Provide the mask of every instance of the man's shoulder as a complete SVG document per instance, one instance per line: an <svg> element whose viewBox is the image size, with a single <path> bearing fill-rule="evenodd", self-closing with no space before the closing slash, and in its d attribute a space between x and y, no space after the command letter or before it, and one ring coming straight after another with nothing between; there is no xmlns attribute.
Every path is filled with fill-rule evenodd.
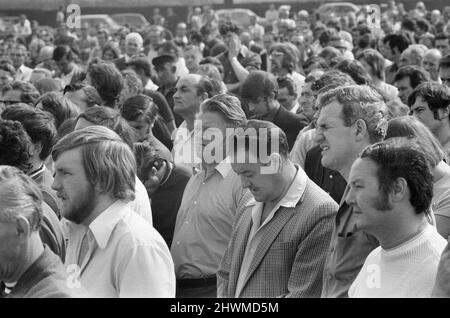
<svg viewBox="0 0 450 318"><path fill-rule="evenodd" d="M332 199L330 195L308 178L307 185L305 189L304 198L304 202L309 202L314 210L321 210L325 213L335 215L339 209L339 205Z"/></svg>

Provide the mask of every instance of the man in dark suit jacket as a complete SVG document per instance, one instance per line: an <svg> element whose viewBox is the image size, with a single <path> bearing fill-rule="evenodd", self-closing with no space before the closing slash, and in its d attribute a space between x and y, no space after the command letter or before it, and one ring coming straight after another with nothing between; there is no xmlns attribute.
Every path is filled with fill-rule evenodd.
<svg viewBox="0 0 450 318"><path fill-rule="evenodd" d="M308 125L308 119L302 115L295 114L290 112L283 107L282 108L277 100L277 98L279 87L276 79L272 74L262 71L252 71L244 82L241 88L241 95L247 102L249 112L248 117L252 118L256 118L269 121L280 127L287 136L289 150L291 150L295 142L297 136L301 129Z"/></svg>
<svg viewBox="0 0 450 318"><path fill-rule="evenodd" d="M235 157L232 166L233 170L241 177L242 186L249 189L254 198L244 206L238 208L230 242L223 258L217 275L218 297L271 297L319 297L322 289L322 276L326 253L331 237L334 219L338 206L334 200L308 178L300 166L293 164L288 157L288 148L285 134L271 122L251 120L243 128L243 133L235 138ZM249 129L256 131L256 138L259 145L266 144L267 154L270 164L264 163L260 152L252 148L253 142L241 142L253 137L248 135ZM273 142L278 142L278 149L270 148ZM238 161L241 156L245 158L244 162ZM268 134L261 134L265 129Z"/></svg>

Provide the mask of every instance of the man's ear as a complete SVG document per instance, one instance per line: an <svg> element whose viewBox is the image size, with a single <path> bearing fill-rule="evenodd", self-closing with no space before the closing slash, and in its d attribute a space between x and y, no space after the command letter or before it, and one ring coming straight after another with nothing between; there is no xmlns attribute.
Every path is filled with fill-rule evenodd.
<svg viewBox="0 0 450 318"><path fill-rule="evenodd" d="M29 235L31 232L31 226L29 222L25 217L21 215L22 216L18 216L16 220L16 231L17 237L21 240L26 240Z"/></svg>
<svg viewBox="0 0 450 318"><path fill-rule="evenodd" d="M360 141L364 139L368 135L368 131L367 126L364 120L360 119L359 119L355 122L354 127L355 137L357 141Z"/></svg>
<svg viewBox="0 0 450 318"><path fill-rule="evenodd" d="M440 120L445 119L449 119L450 111L449 106L448 106L444 108L440 108L438 111L439 117Z"/></svg>
<svg viewBox="0 0 450 318"><path fill-rule="evenodd" d="M171 70L172 73L175 74L177 69L176 65L172 65Z"/></svg>
<svg viewBox="0 0 450 318"><path fill-rule="evenodd" d="M209 98L208 94L207 92L203 92L200 96L200 98L201 102L202 102Z"/></svg>
<svg viewBox="0 0 450 318"><path fill-rule="evenodd" d="M393 202L399 202L403 200L404 198L408 193L409 192L407 182L404 178L397 178L394 182L392 186L391 195Z"/></svg>
<svg viewBox="0 0 450 318"><path fill-rule="evenodd" d="M269 162L262 166L261 167L261 174L274 174L279 173L282 167L282 159L280 154L276 153L272 153L269 157Z"/></svg>

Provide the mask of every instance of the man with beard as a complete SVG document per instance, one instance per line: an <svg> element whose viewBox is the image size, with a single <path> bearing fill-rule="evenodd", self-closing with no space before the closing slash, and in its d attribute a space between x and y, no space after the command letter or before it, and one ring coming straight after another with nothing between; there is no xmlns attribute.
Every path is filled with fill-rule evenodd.
<svg viewBox="0 0 450 318"><path fill-rule="evenodd" d="M62 215L66 220L67 253L65 263L68 272L75 274L82 287L86 289L92 297L173 297L175 293L175 279L172 260L167 246L157 231L140 216L128 207L127 203L135 197L135 174L136 164L132 151L117 134L105 127L95 126L74 131L66 136L57 143L52 154L55 164L56 175L52 186L62 200Z"/></svg>

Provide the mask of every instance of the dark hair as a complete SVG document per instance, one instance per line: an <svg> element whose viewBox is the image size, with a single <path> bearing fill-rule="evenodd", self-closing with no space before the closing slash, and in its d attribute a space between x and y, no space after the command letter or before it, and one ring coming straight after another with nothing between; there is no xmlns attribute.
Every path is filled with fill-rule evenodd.
<svg viewBox="0 0 450 318"><path fill-rule="evenodd" d="M424 69L421 67L414 65L408 65L400 68L397 72L394 77L394 82L397 82L401 80L405 77L407 77L410 79L411 87L414 88L425 82L431 81L429 73Z"/></svg>
<svg viewBox="0 0 450 318"><path fill-rule="evenodd" d="M93 64L88 68L88 72L90 76L92 86L96 89L103 101L104 105L110 107L114 107L121 92L123 88L123 79L121 74L117 68L111 63L105 63L101 62L103 63Z"/></svg>
<svg viewBox="0 0 450 318"><path fill-rule="evenodd" d="M318 64L318 68L325 69L329 68L328 67L328 65L325 60L321 57L314 55L310 57L303 63L303 69L307 69L308 68L312 65L317 63Z"/></svg>
<svg viewBox="0 0 450 318"><path fill-rule="evenodd" d="M404 19L401 24L401 28L410 31L415 32L416 26L416 22L413 20L409 18L404 18Z"/></svg>
<svg viewBox="0 0 450 318"><path fill-rule="evenodd" d="M131 67L137 71L138 72L142 70L144 74L147 78L150 78L152 74L151 73L151 67L150 63L147 58L133 58L135 59L131 59L127 64L127 67Z"/></svg>
<svg viewBox="0 0 450 318"><path fill-rule="evenodd" d="M133 129L129 126L128 122L121 116L119 112L115 110L108 107L100 106L95 106L90 108L89 108L83 113L78 116L77 121L82 118L96 125L103 126L108 128L112 130L119 135L126 144L132 149L133 139L134 133Z"/></svg>
<svg viewBox="0 0 450 318"><path fill-rule="evenodd" d="M444 85L433 82L425 82L416 87L413 91L408 98L408 106L412 106L415 102L418 96L425 100L428 104L428 106L433 113L435 119L439 119L438 109L447 109L450 105L450 88Z"/></svg>
<svg viewBox="0 0 450 318"><path fill-rule="evenodd" d="M54 92L49 92L42 95L36 102L37 106L40 102L42 105L42 109L52 114L55 120L56 130L63 122L69 118L76 117L80 114L80 110L75 104L71 102L67 99L60 93Z"/></svg>
<svg viewBox="0 0 450 318"><path fill-rule="evenodd" d="M394 140L388 140L370 146L364 149L360 157L372 160L378 167L377 172L380 189L386 196L392 189L396 180L400 178L406 179L410 193L409 201L418 215L429 210L433 194L433 177L425 155L420 151L403 142L399 143Z"/></svg>
<svg viewBox="0 0 450 318"><path fill-rule="evenodd" d="M255 101L261 96L265 97L269 97L273 92L275 100L277 97L279 88L277 82L276 77L270 73L263 71L254 71L249 74L241 86L240 96L245 99Z"/></svg>
<svg viewBox="0 0 450 318"><path fill-rule="evenodd" d="M450 67L450 54L449 54L445 56L440 59L439 63L439 67L442 68L446 68Z"/></svg>
<svg viewBox="0 0 450 318"><path fill-rule="evenodd" d="M26 173L30 170L31 166L32 150L32 142L29 136L24 129L21 123L16 121L0 119L0 165L8 165L16 167Z"/></svg>
<svg viewBox="0 0 450 318"><path fill-rule="evenodd" d="M425 19L418 19L416 22L417 27L424 31L424 32L428 32L431 28L430 23Z"/></svg>
<svg viewBox="0 0 450 318"><path fill-rule="evenodd" d="M120 52L116 45L110 42L109 42L105 44L105 45L102 49L102 59L106 51L110 51L113 52L114 56L114 59L116 59L120 57Z"/></svg>
<svg viewBox="0 0 450 318"><path fill-rule="evenodd" d="M75 59L73 50L72 50L70 46L66 45L62 45L56 47L53 52L53 60L58 61L59 61L65 57L68 61L72 61Z"/></svg>
<svg viewBox="0 0 450 318"><path fill-rule="evenodd" d="M228 22L222 23L219 26L219 31L220 35L224 37L227 33L231 32L239 35L240 34L242 30L235 24L231 22L227 21Z"/></svg>
<svg viewBox="0 0 450 318"><path fill-rule="evenodd" d="M139 95L133 96L124 101L121 109L121 113L122 117L128 121L136 121L143 117L147 124L152 125L155 121L158 115L158 106L154 103L152 98L146 95Z"/></svg>
<svg viewBox="0 0 450 318"><path fill-rule="evenodd" d="M409 40L404 34L400 33L401 34L390 34L386 35L383 39L384 44L388 43L389 46L392 52L394 52L394 49L397 48L399 52L400 53L401 53L411 44Z"/></svg>
<svg viewBox="0 0 450 318"><path fill-rule="evenodd" d="M92 86L85 84L81 82L77 82L77 83L67 85L64 89L64 95L68 92L73 92L81 90L83 91L87 98L85 102L86 102L88 107L91 107L95 105L99 105L102 103L102 99L99 94L97 90Z"/></svg>
<svg viewBox="0 0 450 318"><path fill-rule="evenodd" d="M295 83L291 78L285 77L278 77L277 80L278 86L280 91L282 88L286 88L290 96L298 94L297 93L297 88Z"/></svg>
<svg viewBox="0 0 450 318"><path fill-rule="evenodd" d="M298 49L293 45L290 43L287 42L283 43L276 43L270 47L270 53L274 52L275 51L281 52L284 54L282 59L282 63L281 64L283 68L287 69L289 73L296 70L297 68L297 62L299 58L299 56Z"/></svg>
<svg viewBox="0 0 450 318"><path fill-rule="evenodd" d="M440 40L449 40L450 43L450 36L448 34L444 33L440 33L435 36L435 41Z"/></svg>
<svg viewBox="0 0 450 318"><path fill-rule="evenodd" d="M5 108L1 115L3 119L19 121L23 126L34 144L41 143L42 147L39 157L41 160L45 160L50 154L57 140L57 133L53 117L48 113L39 109L26 105L20 105L16 104Z"/></svg>
<svg viewBox="0 0 450 318"><path fill-rule="evenodd" d="M328 46L331 39L335 34L336 36L336 31L331 29L332 28L325 28L325 30L321 32L318 38L319 42L322 47L324 47Z"/></svg>
<svg viewBox="0 0 450 318"><path fill-rule="evenodd" d="M400 137L415 138L419 141L421 141L421 146L427 151L425 151L429 157L430 166L434 168L442 160L447 158L441 147L440 143L429 129L421 122L413 116L402 116L400 117L394 118L389 121L385 139Z"/></svg>

